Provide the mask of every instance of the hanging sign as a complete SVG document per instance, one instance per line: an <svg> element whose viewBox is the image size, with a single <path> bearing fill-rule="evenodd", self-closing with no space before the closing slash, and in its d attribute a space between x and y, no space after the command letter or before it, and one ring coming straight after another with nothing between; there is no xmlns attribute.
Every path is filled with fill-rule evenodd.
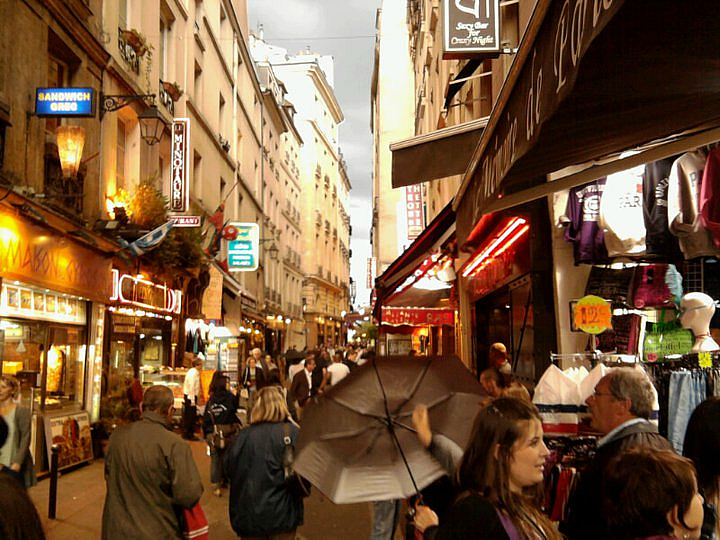
<svg viewBox="0 0 720 540"><path fill-rule="evenodd" d="M460 58L482 54L497 56L500 50L500 31L499 0L447 0L443 2L444 7L443 14L444 21L443 34L443 59Z"/></svg>
<svg viewBox="0 0 720 540"><path fill-rule="evenodd" d="M423 209L422 188L420 184L405 187L406 201L407 233L408 240L413 240L418 237L425 227L424 213Z"/></svg>
<svg viewBox="0 0 720 540"><path fill-rule="evenodd" d="M36 89L35 114L41 117L90 117L94 116L94 89L90 88L51 88L44 87Z"/></svg>
<svg viewBox="0 0 720 540"><path fill-rule="evenodd" d="M187 118L174 118L172 126L171 174L170 199L170 212L183 212L187 211L189 202L189 170L190 166L189 161L190 156L189 151L190 120Z"/></svg>
<svg viewBox="0 0 720 540"><path fill-rule="evenodd" d="M258 267L259 235L259 226L255 223L236 223L230 223L237 231L236 239L228 242L228 249L227 253L228 257L228 268L230 272L247 271L255 271Z"/></svg>
<svg viewBox="0 0 720 540"><path fill-rule="evenodd" d="M584 332L590 334L596 335L612 328L611 318L612 314L611 306L609 302L597 296L591 295L587 295L578 300L577 302L571 303L573 328Z"/></svg>

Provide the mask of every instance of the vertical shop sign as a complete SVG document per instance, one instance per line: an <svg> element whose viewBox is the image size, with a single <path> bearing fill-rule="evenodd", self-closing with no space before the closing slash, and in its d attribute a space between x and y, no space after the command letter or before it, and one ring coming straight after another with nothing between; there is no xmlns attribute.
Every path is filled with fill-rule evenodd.
<svg viewBox="0 0 720 540"><path fill-rule="evenodd" d="M413 240L418 237L425 227L422 194L422 186L418 184L405 187L406 199L407 233L408 240Z"/></svg>
<svg viewBox="0 0 720 540"><path fill-rule="evenodd" d="M190 120L187 118L177 118L173 120L172 129L171 172L170 201L170 212L184 212L188 210L189 194L189 148Z"/></svg>
<svg viewBox="0 0 720 540"><path fill-rule="evenodd" d="M444 19L443 34L443 58L460 58L476 54L498 55L500 50L500 31L499 0L447 0L443 3L444 7L443 14Z"/></svg>
<svg viewBox="0 0 720 540"><path fill-rule="evenodd" d="M375 257L369 257L367 260L367 281L366 286L369 290L374 288L375 274Z"/></svg>

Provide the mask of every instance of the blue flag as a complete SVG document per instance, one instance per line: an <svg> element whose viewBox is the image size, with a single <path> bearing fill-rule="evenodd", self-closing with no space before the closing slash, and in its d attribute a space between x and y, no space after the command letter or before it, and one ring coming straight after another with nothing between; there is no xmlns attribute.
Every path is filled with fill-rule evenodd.
<svg viewBox="0 0 720 540"><path fill-rule="evenodd" d="M142 255L156 247L167 235L173 227L174 222L171 220L129 244L128 249L133 256L138 256Z"/></svg>

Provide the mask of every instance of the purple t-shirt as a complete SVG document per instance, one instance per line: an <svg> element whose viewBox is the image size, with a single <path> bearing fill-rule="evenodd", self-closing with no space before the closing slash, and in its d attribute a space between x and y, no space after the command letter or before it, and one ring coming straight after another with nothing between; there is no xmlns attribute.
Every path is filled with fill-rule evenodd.
<svg viewBox="0 0 720 540"><path fill-rule="evenodd" d="M565 239L573 244L575 264L596 264L609 263L608 252L604 242L604 233L598 222L600 203L606 182L606 178L602 178L584 185L575 187L570 190L565 215L565 220L567 224L565 232Z"/></svg>

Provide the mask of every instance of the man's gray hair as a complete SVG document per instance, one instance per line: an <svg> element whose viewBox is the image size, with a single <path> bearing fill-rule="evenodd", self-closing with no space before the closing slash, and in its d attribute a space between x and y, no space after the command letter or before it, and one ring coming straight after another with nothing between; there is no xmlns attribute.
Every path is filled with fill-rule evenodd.
<svg viewBox="0 0 720 540"><path fill-rule="evenodd" d="M617 368L610 371L608 387L610 393L618 400L630 399L631 405L630 412L635 416L640 418L649 419L653 410L654 400L655 395L651 381L645 372L634 368Z"/></svg>
<svg viewBox="0 0 720 540"><path fill-rule="evenodd" d="M251 354L254 356L259 356L263 353L262 352L260 348L254 348L251 350Z"/></svg>
<svg viewBox="0 0 720 540"><path fill-rule="evenodd" d="M143 399L143 410L147 411L151 411L165 415L174 402L173 392L166 385L153 385L145 391Z"/></svg>

